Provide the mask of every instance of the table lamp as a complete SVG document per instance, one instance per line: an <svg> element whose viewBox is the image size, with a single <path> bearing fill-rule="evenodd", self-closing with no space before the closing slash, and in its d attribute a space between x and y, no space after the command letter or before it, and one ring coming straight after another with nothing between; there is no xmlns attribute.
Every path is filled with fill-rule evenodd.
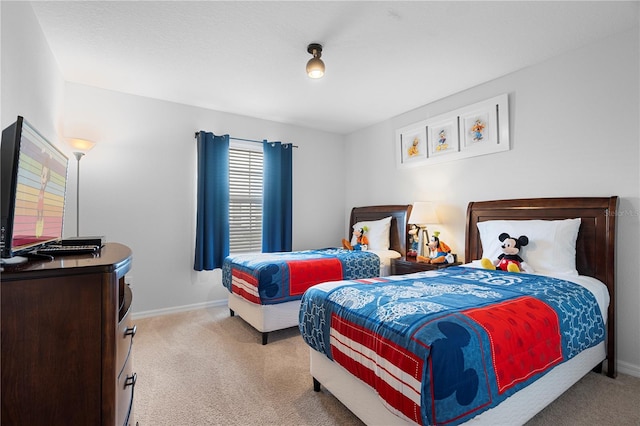
<svg viewBox="0 0 640 426"><path fill-rule="evenodd" d="M429 241L429 238L427 229L427 225L436 224L440 223L436 214L433 203L429 202L414 202L412 208L408 223L416 225L419 229L418 254L420 256L425 256L426 251L425 248Z"/></svg>

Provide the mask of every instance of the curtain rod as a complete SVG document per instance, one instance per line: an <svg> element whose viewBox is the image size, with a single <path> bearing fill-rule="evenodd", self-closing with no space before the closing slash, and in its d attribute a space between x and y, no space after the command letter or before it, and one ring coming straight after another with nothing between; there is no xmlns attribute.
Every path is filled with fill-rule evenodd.
<svg viewBox="0 0 640 426"><path fill-rule="evenodd" d="M233 137L229 137L229 139L241 141L251 142L255 143L259 143L270 142L266 140L261 141L257 140L247 139ZM298 146L293 144L289 143L293 148L298 148ZM200 132L195 132L195 136L197 139L197 137Z"/></svg>

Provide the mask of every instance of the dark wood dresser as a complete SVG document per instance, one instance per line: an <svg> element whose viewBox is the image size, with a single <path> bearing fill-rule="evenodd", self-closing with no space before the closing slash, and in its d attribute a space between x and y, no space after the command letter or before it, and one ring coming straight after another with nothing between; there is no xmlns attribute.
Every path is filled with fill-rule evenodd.
<svg viewBox="0 0 640 426"><path fill-rule="evenodd" d="M125 283L125 274L131 269L132 251L122 244L108 243L98 253L57 257L53 260L33 260L16 266L4 267L1 277L1 414L0 423L8 425L128 425L133 423L133 399L136 377L132 369L132 346L136 328L131 322L130 311L133 296L130 288Z"/></svg>

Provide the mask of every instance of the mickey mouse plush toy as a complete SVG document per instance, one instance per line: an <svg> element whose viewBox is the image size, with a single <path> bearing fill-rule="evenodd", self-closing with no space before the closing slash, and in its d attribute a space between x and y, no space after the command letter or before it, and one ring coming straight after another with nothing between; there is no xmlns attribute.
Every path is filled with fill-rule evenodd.
<svg viewBox="0 0 640 426"><path fill-rule="evenodd" d="M502 243L501 247L503 251L493 263L490 259L484 258L480 261L483 268L492 270L499 269L511 272L533 272L519 254L522 247L528 245L529 242L528 237L524 236L517 238L512 237L507 233L503 233L499 235L499 239Z"/></svg>

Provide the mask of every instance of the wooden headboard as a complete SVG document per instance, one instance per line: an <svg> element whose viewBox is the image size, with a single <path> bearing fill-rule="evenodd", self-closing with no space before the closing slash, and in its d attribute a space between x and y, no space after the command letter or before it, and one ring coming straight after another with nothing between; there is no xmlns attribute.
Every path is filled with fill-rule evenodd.
<svg viewBox="0 0 640 426"><path fill-rule="evenodd" d="M407 224L412 206L410 205L379 205L377 206L354 207L351 212L349 227L346 235L351 236L353 224L363 221L369 221L382 219L391 216L390 243L390 249L400 252L405 257L408 238L408 232Z"/></svg>
<svg viewBox="0 0 640 426"><path fill-rule="evenodd" d="M538 198L475 202L469 203L467 211L465 255L466 262L482 258L482 247L477 223L490 220L526 220L530 219L555 220L574 218L582 218L576 245L576 267L579 274L593 277L603 282L608 287L610 298L607 329L607 375L615 378L615 249L617 196L611 197Z"/></svg>

